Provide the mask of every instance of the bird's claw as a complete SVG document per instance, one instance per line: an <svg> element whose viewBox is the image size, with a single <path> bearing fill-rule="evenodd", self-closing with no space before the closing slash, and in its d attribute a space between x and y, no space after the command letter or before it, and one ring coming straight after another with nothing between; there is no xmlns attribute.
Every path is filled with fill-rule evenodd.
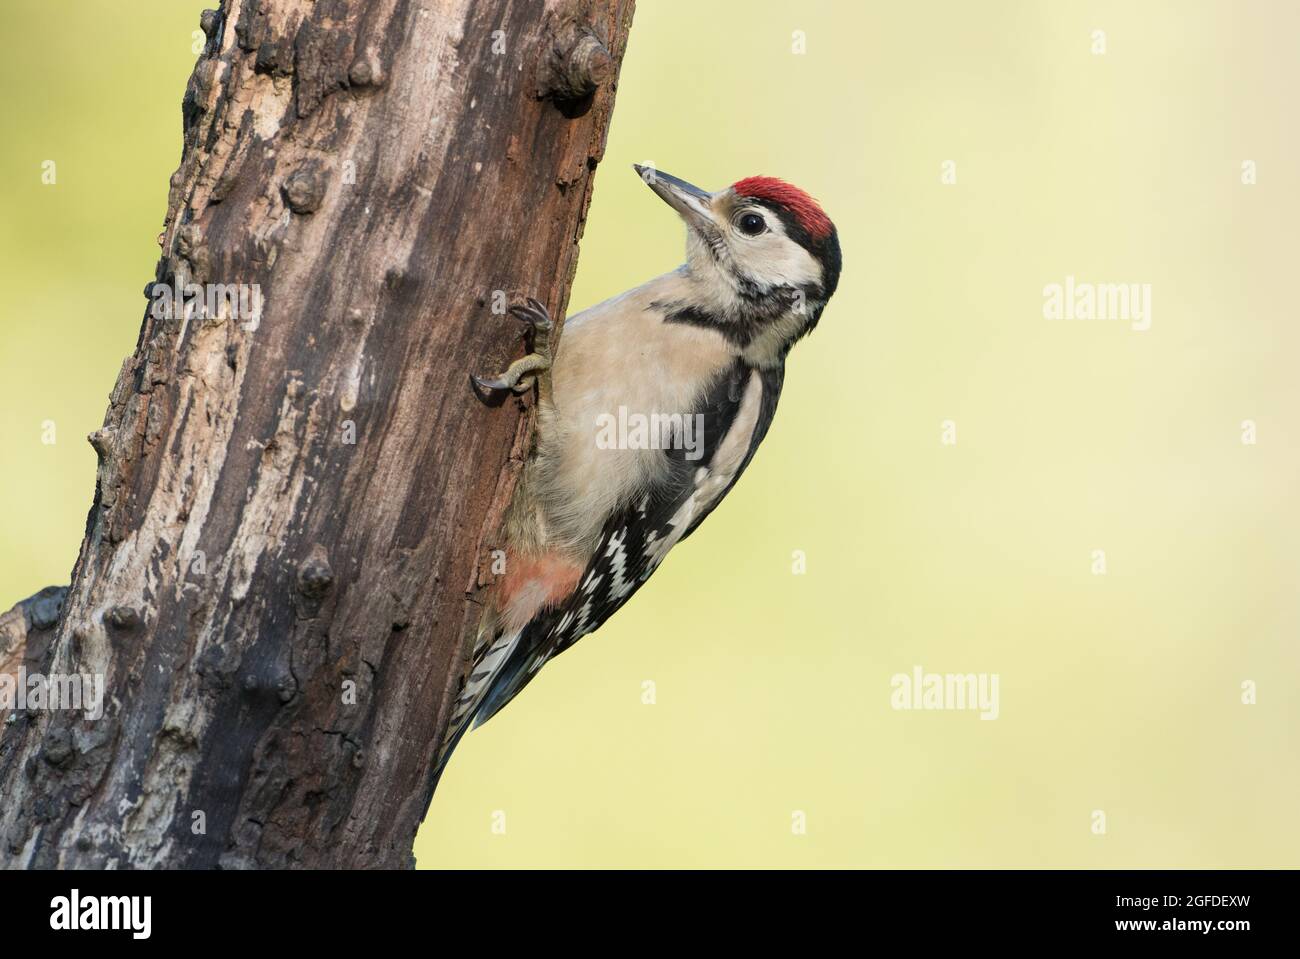
<svg viewBox="0 0 1300 959"><path fill-rule="evenodd" d="M482 377L471 373L470 378L472 382L476 387L485 392L492 393L501 392L512 388L510 383L506 380L504 375L495 377Z"/></svg>
<svg viewBox="0 0 1300 959"><path fill-rule="evenodd" d="M519 394L529 392L538 376L551 368L550 335L553 325L546 307L536 299L530 297L522 304L516 304L509 307L509 313L530 326L533 340L532 352L511 364L503 373L494 376L482 377L471 373L471 380L479 389L491 393L500 393L509 390Z"/></svg>
<svg viewBox="0 0 1300 959"><path fill-rule="evenodd" d="M510 313L530 326L534 332L549 333L552 328L552 322L546 307L536 299L529 297L524 304L514 304L508 308Z"/></svg>

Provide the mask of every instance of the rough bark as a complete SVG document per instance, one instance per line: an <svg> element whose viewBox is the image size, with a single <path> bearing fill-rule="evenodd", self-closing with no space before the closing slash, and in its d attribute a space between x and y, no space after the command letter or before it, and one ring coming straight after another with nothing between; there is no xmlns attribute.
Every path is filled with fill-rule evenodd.
<svg viewBox="0 0 1300 959"><path fill-rule="evenodd" d="M635 0L229 0L201 20L208 40L183 98L184 152L171 187L156 283L258 284L261 316L157 316L148 308L135 353L123 364L102 429L90 437L100 458L95 497L69 591L33 597L0 620L0 664L57 675L102 674L108 690L102 719L63 709L16 713L0 733L0 862L11 867L389 867L410 865L412 841L430 798L430 770L461 675L501 515L531 436L527 401L488 407L469 389L468 372L493 372L521 354L521 329L501 308L517 295L535 295L562 317Z"/></svg>

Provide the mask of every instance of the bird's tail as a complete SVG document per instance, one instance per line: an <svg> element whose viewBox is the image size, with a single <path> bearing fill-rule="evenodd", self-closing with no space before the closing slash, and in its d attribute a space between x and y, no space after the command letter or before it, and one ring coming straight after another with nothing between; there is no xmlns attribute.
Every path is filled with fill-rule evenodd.
<svg viewBox="0 0 1300 959"><path fill-rule="evenodd" d="M476 714L492 687L493 681L516 648L522 635L522 630L506 633L499 632L496 617L486 614L480 624L468 677L458 696L433 770L430 794L434 791L452 753L465 733L472 725Z"/></svg>

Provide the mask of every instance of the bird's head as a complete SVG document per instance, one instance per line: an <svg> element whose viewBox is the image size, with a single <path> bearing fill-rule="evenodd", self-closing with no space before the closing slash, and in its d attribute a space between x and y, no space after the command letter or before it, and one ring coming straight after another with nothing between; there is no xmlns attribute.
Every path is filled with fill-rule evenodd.
<svg viewBox="0 0 1300 959"><path fill-rule="evenodd" d="M717 192L709 192L663 172L637 165L635 169L652 190L680 214L688 227L687 270L707 287L717 287L717 312L723 321L732 319L757 331L756 319L782 320L782 337L786 347L814 326L823 307L837 286L842 264L836 229L819 204L808 193L780 179L764 176L747 177ZM785 318L787 306L796 313L793 322Z"/></svg>

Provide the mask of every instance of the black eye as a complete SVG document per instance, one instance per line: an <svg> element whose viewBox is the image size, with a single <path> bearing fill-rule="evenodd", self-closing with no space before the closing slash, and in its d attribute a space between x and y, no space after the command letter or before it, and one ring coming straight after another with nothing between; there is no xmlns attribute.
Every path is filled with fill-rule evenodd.
<svg viewBox="0 0 1300 959"><path fill-rule="evenodd" d="M761 215L751 212L741 216L737 222L738 227L741 232L749 236L756 236L762 233L766 230L766 224L764 219Z"/></svg>

